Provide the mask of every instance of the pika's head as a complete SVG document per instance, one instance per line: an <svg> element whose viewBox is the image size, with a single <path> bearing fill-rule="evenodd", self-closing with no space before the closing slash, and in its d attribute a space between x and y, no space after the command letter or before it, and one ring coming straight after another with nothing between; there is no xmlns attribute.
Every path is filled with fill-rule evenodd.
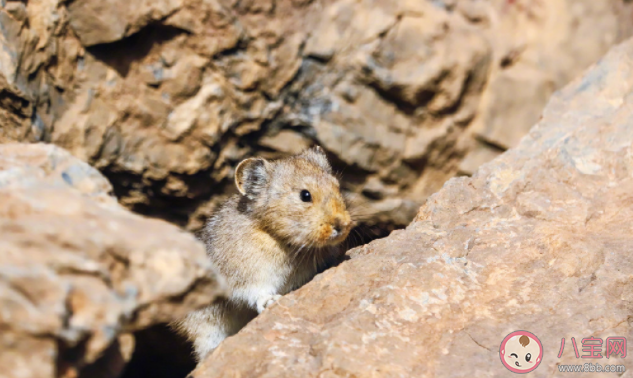
<svg viewBox="0 0 633 378"><path fill-rule="evenodd" d="M260 158L250 158L243 161L237 166L235 176L236 186L246 202L248 209L260 223L260 227L278 239L295 246L309 248L314 247L319 248L338 244L345 240L352 226L352 221L341 193L338 180L333 176L331 167L324 152L319 146L292 157L271 161Z"/></svg>

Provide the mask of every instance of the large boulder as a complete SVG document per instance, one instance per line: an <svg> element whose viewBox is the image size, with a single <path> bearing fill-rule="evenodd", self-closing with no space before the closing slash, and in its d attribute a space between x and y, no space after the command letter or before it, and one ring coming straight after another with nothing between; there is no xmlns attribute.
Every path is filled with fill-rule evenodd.
<svg viewBox="0 0 633 378"><path fill-rule="evenodd" d="M484 166L472 177L452 179L427 200L407 229L348 252L349 260L317 277L302 288L280 299L235 336L228 338L192 373L192 377L507 377L512 374L501 364L499 352L502 340L513 331L524 330L535 334L543 345L543 360L531 376L545 378L556 374L559 365L594 363L625 366L630 371L633 347L629 341L626 357L606 355L606 337L625 337L632 341L633 287L633 123L633 39L614 49L585 75L553 96L541 120L517 146ZM605 342L598 350L604 359L583 359L589 352L580 343L591 336ZM558 357L563 337L566 341L562 356ZM574 356L573 337L581 358ZM596 376L590 372L573 376Z"/></svg>
<svg viewBox="0 0 633 378"><path fill-rule="evenodd" d="M161 220L152 220L133 214L118 204L108 181L96 170L59 147L40 144L0 144L0 330L0 377L22 378L43 377L115 377L120 373L134 348L133 332L177 319L188 311L211 302L221 291L202 245L189 234Z"/></svg>
<svg viewBox="0 0 633 378"><path fill-rule="evenodd" d="M444 181L458 173L467 174L518 141L535 121L551 93L605 53L609 46L631 35L629 17L633 4L619 0L499 0L483 1L461 0L398 1L388 0L285 0L269 1L199 0L122 1L118 0L33 0L25 1L1 0L0 6L0 140L55 142L102 171L111 180L121 203L135 211L162 218L195 230L220 201L234 190L232 182L233 168L242 158L252 155L280 157L318 142L330 153L336 169L343 172L344 189L354 195L363 223L387 229L408 224L425 198L440 188Z"/></svg>

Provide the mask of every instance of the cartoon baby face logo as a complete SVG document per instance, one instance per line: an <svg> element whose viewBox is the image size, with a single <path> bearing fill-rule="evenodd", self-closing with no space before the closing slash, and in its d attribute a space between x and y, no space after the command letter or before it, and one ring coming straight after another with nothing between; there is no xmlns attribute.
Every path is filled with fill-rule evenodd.
<svg viewBox="0 0 633 378"><path fill-rule="evenodd" d="M501 361L506 368L515 373L521 374L530 372L536 369L541 362L543 354L543 349L540 340L532 333L525 331L515 331L506 336L501 343L499 351Z"/></svg>

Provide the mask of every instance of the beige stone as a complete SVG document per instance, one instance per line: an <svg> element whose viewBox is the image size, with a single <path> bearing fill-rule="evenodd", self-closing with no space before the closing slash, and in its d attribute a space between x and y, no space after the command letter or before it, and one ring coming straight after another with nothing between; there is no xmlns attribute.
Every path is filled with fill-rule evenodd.
<svg viewBox="0 0 633 378"><path fill-rule="evenodd" d="M68 9L70 17L70 24L84 46L89 46L117 41L138 31L149 23L161 20L172 14L183 5L183 0L164 0L145 2L109 0L77 0L69 4Z"/></svg>
<svg viewBox="0 0 633 378"><path fill-rule="evenodd" d="M112 370L110 378L117 377L134 348L130 333L160 323L168 322L182 316L188 311L209 303L222 292L201 244L190 235L163 221L146 219L132 213L120 206L112 195L112 186L98 171L56 146L40 144L0 144L0 270L0 353L1 377L72 377L83 370L96 371L90 365L98 360L100 374Z"/></svg>

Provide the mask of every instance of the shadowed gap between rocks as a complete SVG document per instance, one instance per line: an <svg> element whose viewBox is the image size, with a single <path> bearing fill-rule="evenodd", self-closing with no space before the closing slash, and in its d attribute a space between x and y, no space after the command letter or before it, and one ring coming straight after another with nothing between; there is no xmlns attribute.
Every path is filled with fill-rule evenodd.
<svg viewBox="0 0 633 378"><path fill-rule="evenodd" d="M149 54L152 49L182 34L187 33L186 31L172 26L164 25L159 23L155 23L147 26L138 32L126 38L111 43L95 45L87 48L87 51L97 59L101 61L115 70L123 77L127 76L133 63L140 60L144 57Z"/></svg>
<svg viewBox="0 0 633 378"><path fill-rule="evenodd" d="M192 347L186 340L172 331L166 324L160 324L135 333L136 346L131 359L120 378L182 378L186 377L188 373L194 369L196 364L192 354Z"/></svg>

